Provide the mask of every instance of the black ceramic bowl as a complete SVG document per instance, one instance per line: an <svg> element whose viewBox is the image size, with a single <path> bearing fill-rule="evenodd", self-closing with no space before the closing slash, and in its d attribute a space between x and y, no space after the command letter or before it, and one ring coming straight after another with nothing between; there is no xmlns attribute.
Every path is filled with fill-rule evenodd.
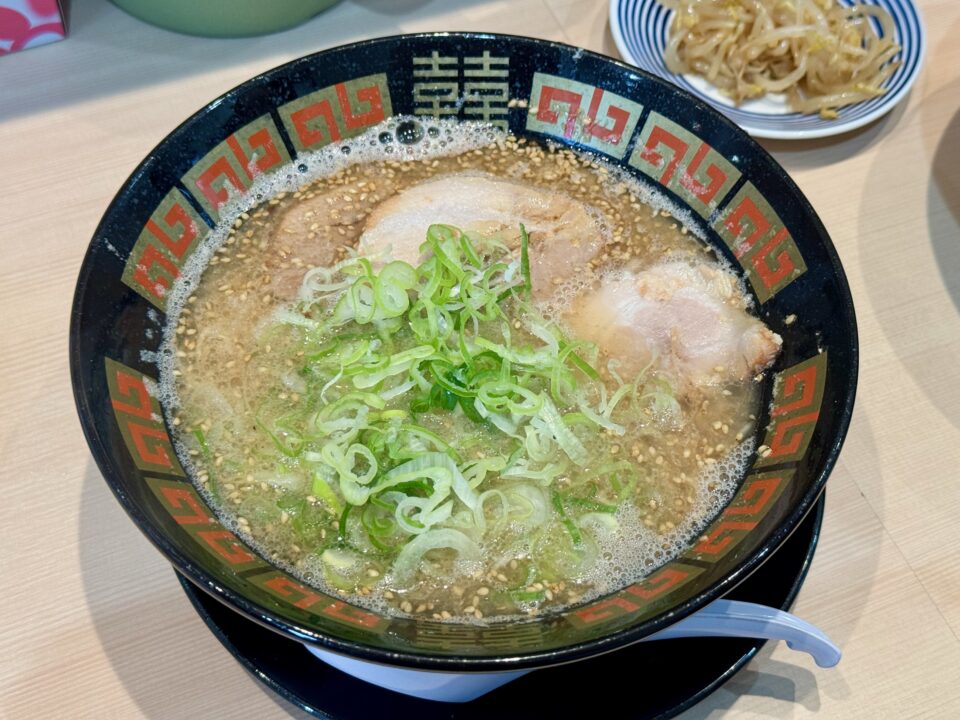
<svg viewBox="0 0 960 720"><path fill-rule="evenodd" d="M673 86L613 60L572 47L526 38L479 34L425 34L366 41L302 58L248 81L202 109L160 143L122 186L95 233L78 279L71 326L71 371L80 420L101 472L132 519L184 576L239 612L293 638L361 658L402 666L458 671L533 668L584 658L631 643L676 621L730 591L779 547L814 505L837 458L851 415L857 375L857 335L850 293L835 250L815 212L781 167L754 141L712 109ZM785 341L764 395L763 447L731 503L705 531L706 538L638 583L579 607L528 621L482 627L378 616L301 584L262 558L216 521L184 473L172 447L162 409L150 391L159 370L150 359L160 342L165 309L163 293L215 221L228 184L244 190L250 183L250 157L266 173L277 172L299 154L356 135L385 118L400 114L490 121L538 141L549 140L595 153L658 189L685 209L718 252L744 271L761 317Z"/></svg>

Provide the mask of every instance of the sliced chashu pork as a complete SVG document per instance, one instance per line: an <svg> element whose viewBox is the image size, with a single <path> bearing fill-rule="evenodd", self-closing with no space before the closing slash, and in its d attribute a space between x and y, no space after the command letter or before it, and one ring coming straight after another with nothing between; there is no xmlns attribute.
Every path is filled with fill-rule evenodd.
<svg viewBox="0 0 960 720"><path fill-rule="evenodd" d="M367 213L367 204L358 201L358 196L370 192L370 182L358 179L324 192L306 191L305 196L276 211L276 221L268 238L272 251L266 255L265 263L272 276L271 288L280 298L289 299L295 297L306 267L329 267L342 258L339 254L342 248L354 246ZM378 178L378 192L383 193L393 192L386 179ZM294 266L290 261L294 256L300 261Z"/></svg>
<svg viewBox="0 0 960 720"><path fill-rule="evenodd" d="M633 377L654 359L658 367L670 373L684 389L703 384L744 380L762 371L773 362L781 346L781 338L746 311L746 300L733 275L714 264L698 261L692 263L678 260L662 262L638 272L627 272L618 280L605 282L583 293L577 300L567 319L577 337L594 342L611 357L620 361L620 374Z"/></svg>
<svg viewBox="0 0 960 720"><path fill-rule="evenodd" d="M602 246L604 230L597 214L586 205L563 194L514 181L477 173L458 173L435 178L410 187L382 203L368 217L358 248L361 254L385 259L402 260L414 265L421 261L420 247L431 224L440 223L498 238L515 251L520 245L519 225L523 223L530 236L529 256L534 294L542 298L551 294L555 278L565 279L595 257Z"/></svg>

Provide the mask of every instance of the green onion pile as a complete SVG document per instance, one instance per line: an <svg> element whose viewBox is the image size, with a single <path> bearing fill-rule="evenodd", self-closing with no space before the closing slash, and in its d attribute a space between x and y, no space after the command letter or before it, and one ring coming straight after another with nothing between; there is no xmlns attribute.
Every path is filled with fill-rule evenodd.
<svg viewBox="0 0 960 720"><path fill-rule="evenodd" d="M644 502L646 480L637 464L617 453L616 442L629 430L680 413L669 384L647 372L626 382L612 364L599 373L597 347L567 337L532 304L527 232L522 227L519 258L495 240L466 233L448 225L432 225L420 250L425 260L417 266L394 260L377 269L372 259L355 255L334 266L308 271L296 303L278 312L268 334L293 339L297 401L270 396L256 410L256 424L273 441L276 478L307 477L305 484L289 483L271 503L286 517L304 554L318 557L327 583L347 593L377 585L403 592L419 583L487 573L499 563L518 560L521 576L495 589L517 604L542 602L544 591L528 589L536 581L572 580L588 572L598 553L618 532L617 512L626 502Z"/></svg>

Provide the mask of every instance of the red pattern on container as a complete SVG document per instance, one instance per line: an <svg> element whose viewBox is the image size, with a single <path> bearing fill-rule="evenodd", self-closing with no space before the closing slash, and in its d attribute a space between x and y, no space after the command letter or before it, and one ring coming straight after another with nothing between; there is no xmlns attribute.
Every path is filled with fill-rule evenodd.
<svg viewBox="0 0 960 720"><path fill-rule="evenodd" d="M62 14L57 0L0 0L0 55L52 42L65 37L66 32Z"/></svg>

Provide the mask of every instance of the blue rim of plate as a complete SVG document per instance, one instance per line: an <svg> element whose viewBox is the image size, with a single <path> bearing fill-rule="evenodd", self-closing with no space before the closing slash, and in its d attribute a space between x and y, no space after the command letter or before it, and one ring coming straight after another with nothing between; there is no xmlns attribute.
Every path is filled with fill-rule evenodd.
<svg viewBox="0 0 960 720"><path fill-rule="evenodd" d="M675 84L708 103L754 137L778 139L805 139L831 136L858 128L888 113L909 91L919 74L926 48L926 37L918 10L911 0L861 0L861 4L877 5L886 9L893 18L896 37L902 49L897 57L902 63L884 84L887 93L870 100L841 108L836 119L825 120L816 115L752 108L748 106L735 107L714 91L705 90L706 81L672 73L664 65L663 55L673 11L665 7L657 0L610 0L609 15L611 30L616 46L625 61ZM857 4L856 0L838 0L841 4L849 6Z"/></svg>

